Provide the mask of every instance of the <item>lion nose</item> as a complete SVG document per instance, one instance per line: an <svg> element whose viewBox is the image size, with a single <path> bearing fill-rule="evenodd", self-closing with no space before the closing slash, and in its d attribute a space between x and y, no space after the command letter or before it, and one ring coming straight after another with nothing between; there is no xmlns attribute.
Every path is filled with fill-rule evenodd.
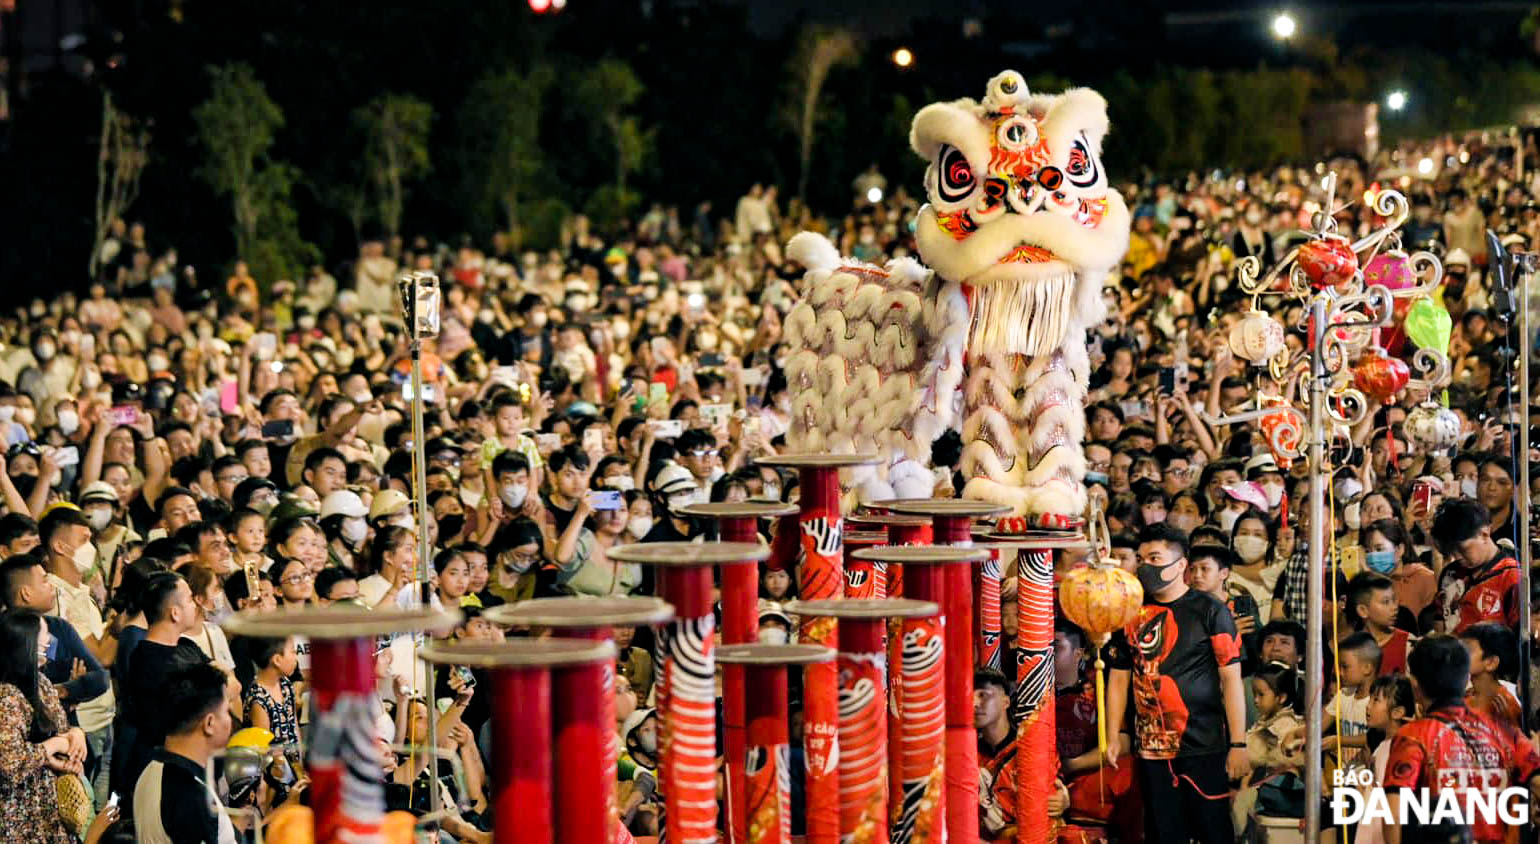
<svg viewBox="0 0 1540 844"><path fill-rule="evenodd" d="M1057 191L1063 183L1063 172L1058 168L1049 166L1042 168L1037 175L1038 184L1047 190L1052 191Z"/></svg>

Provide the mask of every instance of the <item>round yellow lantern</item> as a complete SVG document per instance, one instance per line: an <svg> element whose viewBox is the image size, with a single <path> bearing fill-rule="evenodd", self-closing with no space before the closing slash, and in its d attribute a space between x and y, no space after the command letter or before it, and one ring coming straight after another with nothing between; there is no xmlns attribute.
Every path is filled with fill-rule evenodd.
<svg viewBox="0 0 1540 844"><path fill-rule="evenodd" d="M1126 626L1136 619L1143 604L1143 589L1136 576L1120 567L1114 557L1098 555L1099 559L1083 567L1073 569L1063 576L1059 588L1059 603L1064 616L1083 629L1095 644L1095 683L1097 708L1098 746L1104 757L1107 749L1107 733L1105 719L1105 663L1102 657L1102 650L1113 632Z"/></svg>

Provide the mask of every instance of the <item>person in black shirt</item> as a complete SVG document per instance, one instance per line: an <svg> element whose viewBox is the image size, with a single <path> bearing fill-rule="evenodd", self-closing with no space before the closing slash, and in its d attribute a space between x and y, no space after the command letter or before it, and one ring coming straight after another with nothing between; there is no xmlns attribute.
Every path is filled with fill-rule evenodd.
<svg viewBox="0 0 1540 844"><path fill-rule="evenodd" d="M131 801L137 839L140 844L235 844L235 830L211 786L203 778L210 757L226 745L232 730L226 675L213 665L195 664L182 667L166 675L160 702L168 734L135 782Z"/></svg>
<svg viewBox="0 0 1540 844"><path fill-rule="evenodd" d="M1109 668L1108 724L1122 723L1132 686L1135 714L1138 766L1146 802L1146 826L1152 844L1185 844L1190 840L1211 844L1230 844L1234 838L1228 798L1229 782L1249 772L1245 741L1245 716L1238 641L1234 622L1226 606L1213 596L1190 588L1183 579L1187 566L1187 541L1185 533L1161 523L1147 527L1140 535L1138 575L1145 592L1145 603L1134 622L1114 634L1107 648ZM1108 745L1109 761L1116 763L1118 745Z"/></svg>
<svg viewBox="0 0 1540 844"><path fill-rule="evenodd" d="M548 462L551 489L543 494L545 506L554 525L554 536L561 536L572 519L579 499L588 488L591 464L588 456L576 443L564 447L551 455Z"/></svg>
<svg viewBox="0 0 1540 844"><path fill-rule="evenodd" d="M193 641L182 638L200 623L190 588L182 576L174 572L161 572L151 577L140 592L140 604L148 626L145 638L136 647L120 693L119 721L116 734L119 753L114 753L111 788L120 793L128 792L148 763L154 750L162 744L172 724L167 724L165 699L168 677L178 669L209 661Z"/></svg>

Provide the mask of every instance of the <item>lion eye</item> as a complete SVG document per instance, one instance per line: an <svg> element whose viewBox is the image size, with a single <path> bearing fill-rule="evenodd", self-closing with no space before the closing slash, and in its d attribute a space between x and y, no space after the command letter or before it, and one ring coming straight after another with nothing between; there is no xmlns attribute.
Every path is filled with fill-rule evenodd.
<svg viewBox="0 0 1540 844"><path fill-rule="evenodd" d="M940 152L938 162L940 176L938 183L940 199L948 204L962 201L973 191L977 184L977 179L966 157L955 147L943 146Z"/></svg>

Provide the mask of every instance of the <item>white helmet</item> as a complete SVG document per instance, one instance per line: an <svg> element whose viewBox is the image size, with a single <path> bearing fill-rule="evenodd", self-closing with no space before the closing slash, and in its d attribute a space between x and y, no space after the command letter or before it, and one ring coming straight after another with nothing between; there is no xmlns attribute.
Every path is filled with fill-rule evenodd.
<svg viewBox="0 0 1540 844"><path fill-rule="evenodd" d="M335 515L342 515L346 517L367 517L368 511L361 499L356 493L346 489L334 491L327 495L321 503L319 516L323 519Z"/></svg>

